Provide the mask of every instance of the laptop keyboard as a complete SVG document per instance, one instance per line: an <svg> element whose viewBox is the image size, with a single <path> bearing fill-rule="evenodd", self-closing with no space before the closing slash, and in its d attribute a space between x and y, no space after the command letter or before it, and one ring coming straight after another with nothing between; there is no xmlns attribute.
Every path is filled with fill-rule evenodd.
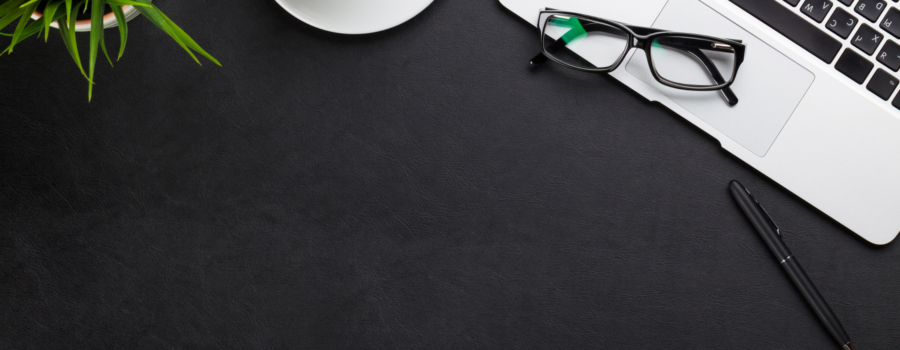
<svg viewBox="0 0 900 350"><path fill-rule="evenodd" d="M834 63L834 68L858 84L866 83L866 89L887 102L900 84L897 73L900 68L900 9L896 8L898 0L730 0L735 4L828 64ZM900 94L890 103L900 110Z"/></svg>

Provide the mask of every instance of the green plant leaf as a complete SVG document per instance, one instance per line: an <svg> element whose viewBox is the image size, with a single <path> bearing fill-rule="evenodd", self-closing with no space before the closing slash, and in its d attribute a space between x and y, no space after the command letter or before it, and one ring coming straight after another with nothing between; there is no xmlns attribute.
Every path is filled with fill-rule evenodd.
<svg viewBox="0 0 900 350"><path fill-rule="evenodd" d="M13 35L12 43L8 48L8 52L12 54L14 45L19 42L18 38L21 36L30 19L32 14L35 10L38 4L37 2L32 2L30 6L24 7L24 11L21 16Z"/></svg>
<svg viewBox="0 0 900 350"><path fill-rule="evenodd" d="M67 18L66 23L71 23L72 21L73 7L73 0L64 0L66 7Z"/></svg>
<svg viewBox="0 0 900 350"><path fill-rule="evenodd" d="M54 18L57 10L62 3L61 1L58 1L49 3L45 8L43 17L44 21L44 27L45 31L44 35L45 41L46 43L49 37L50 26L55 20Z"/></svg>
<svg viewBox="0 0 900 350"><path fill-rule="evenodd" d="M8 53L13 45L18 43L38 33L42 30L43 26L42 27L42 22L35 21L28 25L14 41L4 50L0 54Z"/></svg>
<svg viewBox="0 0 900 350"><path fill-rule="evenodd" d="M200 64L199 60L195 56L172 30L167 23L164 18L160 15L160 11L154 7L144 8L137 7L136 9L155 25L164 31L171 37L199 64ZM145 0L137 0L140 1L147 1Z"/></svg>
<svg viewBox="0 0 900 350"><path fill-rule="evenodd" d="M105 38L105 31L101 31L100 42L100 47L106 58L111 66L112 67L113 66L113 62L110 57L106 47Z"/></svg>
<svg viewBox="0 0 900 350"><path fill-rule="evenodd" d="M24 13L26 9L17 8L17 9L9 12L0 19L0 28L4 28L17 19Z"/></svg>
<svg viewBox="0 0 900 350"><path fill-rule="evenodd" d="M119 29L121 42L118 55L117 60L120 60L123 55L126 46L127 38L128 34L127 21L121 6L115 5L111 5L114 14L115 14Z"/></svg>
<svg viewBox="0 0 900 350"><path fill-rule="evenodd" d="M209 54L198 45L192 38L165 15L164 13L160 12L160 14L174 30L185 43L189 47L195 51L196 51L220 67L221 65L214 57Z"/></svg>
<svg viewBox="0 0 900 350"><path fill-rule="evenodd" d="M28 0L8 0L7 2L1 5L0 6L0 16L4 16L11 11L16 9L20 9L20 6Z"/></svg>
<svg viewBox="0 0 900 350"><path fill-rule="evenodd" d="M93 81L96 65L98 51L104 32L103 23L103 19L105 7L104 0L90 0L91 6L91 28L90 35L89 58L89 80ZM93 83L89 83L88 97L90 102L92 95Z"/></svg>
<svg viewBox="0 0 900 350"><path fill-rule="evenodd" d="M77 48L77 43L75 35L75 21L68 21L65 23L61 23L63 19L60 19L60 33L63 41L70 54L84 77L90 82L92 81L85 72ZM80 4L79 2L73 9L66 14L67 18L71 18L71 16ZM71 0L65 0L67 5L71 5Z"/></svg>
<svg viewBox="0 0 900 350"><path fill-rule="evenodd" d="M129 5L136 6L149 7L150 5L143 3L127 0L105 0L106 3L110 5L117 5L122 6Z"/></svg>
<svg viewBox="0 0 900 350"><path fill-rule="evenodd" d="M31 0L22 5L20 5L20 8L23 8L32 4L41 1L39 0Z"/></svg>
<svg viewBox="0 0 900 350"><path fill-rule="evenodd" d="M38 33L42 30L42 22L36 21L32 22L22 31L21 36L18 37L16 43L22 42L29 37Z"/></svg>
<svg viewBox="0 0 900 350"><path fill-rule="evenodd" d="M152 23L167 33L171 37L200 65L200 62L191 50L192 49L200 53L205 57L218 65L222 66L217 60L207 53L182 30L169 19L157 8L147 0L134 0L151 6L148 8L137 7L135 8L147 17Z"/></svg>
<svg viewBox="0 0 900 350"><path fill-rule="evenodd" d="M101 49L109 64L114 65L106 45L103 19L107 4L111 8L119 27L121 41L117 60L123 57L129 30L125 12L122 7L130 5L146 17L149 21L162 30L169 36L199 64L198 53L217 65L222 65L149 0L0 0L0 29L10 26L12 22L18 20L12 34L0 33L0 35L12 37L11 43L5 50L0 51L0 55L12 52L15 45L30 37L43 34L46 43L49 39L50 26L55 22L58 24L61 38L70 55L89 84L88 99L92 99L97 57ZM79 53L75 29L79 10L86 13L91 8L90 37L88 63L86 70ZM42 6L43 19L35 21L29 21L37 6ZM61 7L65 3L65 12Z"/></svg>

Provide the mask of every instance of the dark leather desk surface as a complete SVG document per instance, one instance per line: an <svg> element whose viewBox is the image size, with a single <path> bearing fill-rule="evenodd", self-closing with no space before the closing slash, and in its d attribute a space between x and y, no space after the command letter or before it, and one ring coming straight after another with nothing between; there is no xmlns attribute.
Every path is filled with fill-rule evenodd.
<svg viewBox="0 0 900 350"><path fill-rule="evenodd" d="M2 349L124 349L383 348L832 349L837 348L734 203L727 189L728 180L739 179L763 202L784 231L785 239L860 349L898 349L900 339L900 245L872 246L718 147L718 143L671 112L646 101L607 76L577 73L551 64L532 73L526 63L539 49L535 30L493 1L437 1L414 20L386 32L362 36L342 36L319 31L286 16L274 3L263 1L159 1L161 8L224 64L199 66L143 17L132 22L127 54L113 69L101 61L93 103L86 102L86 86L58 38L27 41L2 59L0 153L0 343ZM119 35L112 30L107 38L114 49Z"/></svg>

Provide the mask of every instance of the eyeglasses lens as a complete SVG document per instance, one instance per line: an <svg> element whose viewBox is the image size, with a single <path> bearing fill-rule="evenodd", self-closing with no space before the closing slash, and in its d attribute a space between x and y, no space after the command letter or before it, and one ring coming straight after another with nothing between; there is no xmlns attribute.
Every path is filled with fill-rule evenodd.
<svg viewBox="0 0 900 350"><path fill-rule="evenodd" d="M594 21L573 16L551 15L546 20L544 26L544 48L546 53L560 61L576 67L590 69L606 68L615 64L624 53L628 45L628 34L617 27Z"/></svg>
<svg viewBox="0 0 900 350"><path fill-rule="evenodd" d="M660 77L675 83L703 87L722 85L731 80L735 70L736 60L735 51L731 45L711 40L675 36L658 38L651 42L650 56L654 67Z"/></svg>

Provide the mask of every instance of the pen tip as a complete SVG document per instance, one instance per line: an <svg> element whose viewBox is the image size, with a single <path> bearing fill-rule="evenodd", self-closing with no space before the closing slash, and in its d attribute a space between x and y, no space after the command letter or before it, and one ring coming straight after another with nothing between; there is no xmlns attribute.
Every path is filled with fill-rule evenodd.
<svg viewBox="0 0 900 350"><path fill-rule="evenodd" d="M855 350L855 348L852 342L848 342L842 347L846 350Z"/></svg>

